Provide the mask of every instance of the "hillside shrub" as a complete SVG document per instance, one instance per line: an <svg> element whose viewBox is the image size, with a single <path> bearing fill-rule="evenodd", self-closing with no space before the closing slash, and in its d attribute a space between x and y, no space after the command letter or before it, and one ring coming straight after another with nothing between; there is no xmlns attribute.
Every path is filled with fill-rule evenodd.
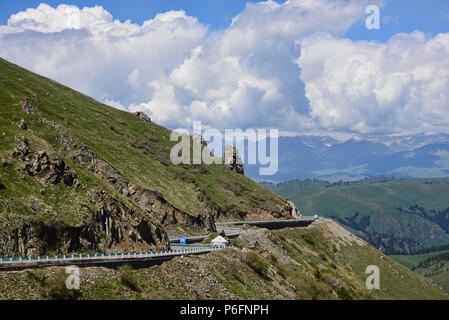
<svg viewBox="0 0 449 320"><path fill-rule="evenodd" d="M248 249L242 251L242 262L246 263L248 266L260 276L264 278L268 278L268 270L269 266L268 264L262 256L255 251L253 250Z"/></svg>

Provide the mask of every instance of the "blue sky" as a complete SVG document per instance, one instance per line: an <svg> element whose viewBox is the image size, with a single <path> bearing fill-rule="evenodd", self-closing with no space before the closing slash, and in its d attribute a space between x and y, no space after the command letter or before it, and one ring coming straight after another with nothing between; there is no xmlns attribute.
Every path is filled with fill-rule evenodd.
<svg viewBox="0 0 449 320"><path fill-rule="evenodd" d="M113 15L117 19L124 21L129 19L134 23L140 24L144 21L153 17L157 14L171 10L183 10L189 15L197 17L202 23L208 25L214 30L227 27L231 22L233 17L244 9L247 2L256 2L258 1L240 0L156 0L76 0L58 1L52 0L44 1L22 0L16 1L1 1L0 6L0 18L1 24L5 24L11 14L33 7L37 7L42 1L54 7L60 4L67 4L76 5L79 7L101 5ZM276 1L280 3L285 1Z"/></svg>
<svg viewBox="0 0 449 320"><path fill-rule="evenodd" d="M386 41L392 36L400 32L404 32L408 33L413 31L418 30L431 35L449 31L449 0L430 0L426 1L420 0L389 0L381 10L381 30L367 30L363 21L357 22L353 27L349 29L345 36L353 40L369 40Z"/></svg>
<svg viewBox="0 0 449 320"><path fill-rule="evenodd" d="M45 0L41 1L19 0L15 1L0 1L0 57L69 86L111 106L128 111L145 111L156 122L173 129L191 127L192 121L202 121L204 125L219 128L278 128L282 134L314 134L340 136L372 134L408 134L449 132L449 0L297 0L266 2L235 0L133 0L129 1L109 0ZM365 10L368 5L381 3L380 16L380 30L365 28ZM10 25L5 25L13 14ZM57 6L61 4L78 6Z"/></svg>
<svg viewBox="0 0 449 320"><path fill-rule="evenodd" d="M172 10L184 10L187 14L198 18L201 23L209 26L211 30L225 29L231 22L233 17L243 10L247 2L259 2L255 0L130 0L68 0L64 1L56 0L39 1L29 0L18 0L14 1L0 1L0 24L6 24L10 15L27 9L37 7L42 1L54 7L60 4L71 4L79 7L101 5L113 15L115 19L122 21L129 19L134 23L140 24L160 13ZM410 32L417 30L430 34L435 34L449 31L449 0L431 0L427 1L417 0L389 0L381 10L381 30L366 30L363 19L356 23L348 31L345 36L353 40L367 40L386 41L392 36L400 32ZM286 1L275 1L281 3Z"/></svg>

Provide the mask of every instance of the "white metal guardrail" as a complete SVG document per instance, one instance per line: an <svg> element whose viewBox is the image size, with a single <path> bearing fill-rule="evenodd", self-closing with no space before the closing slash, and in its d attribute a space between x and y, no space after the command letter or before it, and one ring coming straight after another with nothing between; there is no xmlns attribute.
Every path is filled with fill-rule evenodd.
<svg viewBox="0 0 449 320"><path fill-rule="evenodd" d="M24 264L34 264L38 265L42 263L51 262L55 263L59 262L63 263L70 262L76 263L77 262L100 261L105 261L112 260L116 261L123 260L142 260L152 258L162 258L190 254L210 252L216 250L222 249L225 247L221 245L210 245L203 247L192 248L186 249L150 252L128 253L93 254L83 254L85 255L78 254L58 256L21 257L17 258L0 258L0 266Z"/></svg>

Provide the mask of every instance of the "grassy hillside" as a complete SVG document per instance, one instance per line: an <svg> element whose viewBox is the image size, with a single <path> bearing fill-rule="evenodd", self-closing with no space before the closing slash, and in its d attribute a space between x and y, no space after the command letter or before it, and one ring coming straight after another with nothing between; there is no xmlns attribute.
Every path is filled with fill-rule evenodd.
<svg viewBox="0 0 449 320"><path fill-rule="evenodd" d="M106 220L112 214L114 231L104 230L105 237L114 242L135 241L136 237L147 238L150 243L154 235L148 237L149 232L164 240L154 228L147 232L138 224L153 225L164 225L166 229L178 226L184 230L173 229L174 232L192 232L208 228L210 217L229 220L235 218L285 216L290 215L285 209L286 199L261 186L250 179L231 171L224 165L173 165L169 157L172 146L177 143L170 140L171 131L156 124L147 122L134 114L118 110L100 103L80 93L0 59L0 228L0 232L15 232L18 238L26 239L19 228L28 224L38 225L41 231L47 228L68 231L64 233L87 233L86 237L96 237L95 232L90 232L93 218ZM18 249L5 246L2 254L16 254ZM129 236L129 228L136 229L138 234ZM123 223L122 216L126 216L127 222ZM28 250L21 250L27 255ZM39 244L33 243L30 248Z"/></svg>
<svg viewBox="0 0 449 320"><path fill-rule="evenodd" d="M291 228L275 231L270 231L263 229L250 229L234 240L229 248L200 256L179 257L158 266L133 270L127 266L115 270L104 268L81 268L80 291L67 291L64 285L65 276L63 268L51 268L0 273L0 298L5 299L27 298L32 299L192 299L447 299L448 297L440 288L421 276L412 272L379 252L351 234L332 221L325 220L317 222L306 228ZM365 270L368 265L377 265L380 270L380 289L368 290L365 286ZM21 290L15 283L27 284Z"/></svg>
<svg viewBox="0 0 449 320"><path fill-rule="evenodd" d="M318 214L325 217L332 217L366 239L378 248L382 248L390 253L411 253L424 248L442 245L449 243L449 230L448 226L449 218L449 179L412 179L408 180L386 179L369 179L348 183L330 183L314 180L294 181L278 184L264 184L269 188L290 199L301 209L303 215L309 215Z"/></svg>

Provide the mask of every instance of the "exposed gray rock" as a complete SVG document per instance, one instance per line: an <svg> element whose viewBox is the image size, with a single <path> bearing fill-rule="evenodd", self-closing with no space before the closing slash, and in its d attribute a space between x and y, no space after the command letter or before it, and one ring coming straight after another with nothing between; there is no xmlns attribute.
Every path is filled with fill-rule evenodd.
<svg viewBox="0 0 449 320"><path fill-rule="evenodd" d="M45 117L41 117L40 120L43 123L53 128L60 128L63 126L59 123L57 123L53 121L49 120Z"/></svg>
<svg viewBox="0 0 449 320"><path fill-rule="evenodd" d="M148 123L151 123L151 120L147 114L141 111L139 111L132 114L136 115L139 118L143 120Z"/></svg>
<svg viewBox="0 0 449 320"><path fill-rule="evenodd" d="M227 166L228 166L230 170L243 175L244 173L244 165L242 160L238 152L237 148L233 147L235 146L226 145L225 147L224 154L224 161Z"/></svg>
<svg viewBox="0 0 449 320"><path fill-rule="evenodd" d="M28 140L23 136L18 136L16 139L18 143L14 149L13 153L12 154L13 156L21 158L23 161L27 155L28 156L30 152Z"/></svg>
<svg viewBox="0 0 449 320"><path fill-rule="evenodd" d="M298 218L302 217L302 215L300 211L298 210L296 206L292 201L288 200L285 206L284 207L283 211L287 212L289 214L294 218Z"/></svg>
<svg viewBox="0 0 449 320"><path fill-rule="evenodd" d="M29 175L33 176L44 185L56 184L62 181L68 186L80 187L81 184L77 177L76 173L68 166L65 163L62 159L51 160L47 153L45 151L39 150L31 153L27 139L23 136L19 136L17 139L18 143L14 150L13 155L14 156L20 159L24 162L24 168L28 173Z"/></svg>
<svg viewBox="0 0 449 320"><path fill-rule="evenodd" d="M39 116L39 120L43 123L51 127L56 128L61 128L62 126L61 124L47 119L38 108L33 105L29 99L30 98L26 98L21 101L22 107L22 111L27 114L31 114L29 115L35 114ZM25 130L27 129L27 125L24 119L22 119L20 127ZM33 95L36 101L40 100L36 97L38 96ZM25 127L21 127L23 123Z"/></svg>
<svg viewBox="0 0 449 320"><path fill-rule="evenodd" d="M29 99L30 98L25 98L21 101L22 107L22 111L27 114L37 114L41 115L41 112L34 106L33 105Z"/></svg>
<svg viewBox="0 0 449 320"><path fill-rule="evenodd" d="M30 160L26 164L26 169L29 175L34 176L38 180L44 185L57 184L62 180L67 186L71 186L78 182L77 179L76 173L69 168L62 159L57 159L52 161L45 151L38 151L33 153Z"/></svg>

